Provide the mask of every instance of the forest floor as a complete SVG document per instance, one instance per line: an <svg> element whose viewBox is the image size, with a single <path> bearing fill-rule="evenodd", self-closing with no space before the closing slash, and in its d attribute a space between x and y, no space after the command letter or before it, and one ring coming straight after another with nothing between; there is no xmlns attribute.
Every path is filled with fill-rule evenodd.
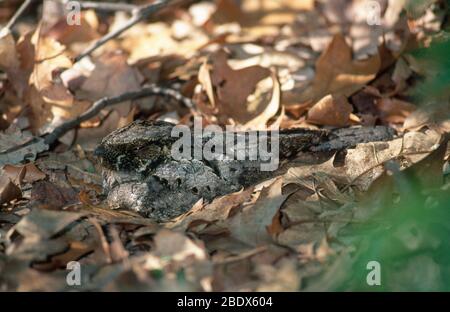
<svg viewBox="0 0 450 312"><path fill-rule="evenodd" d="M85 5L79 15L54 1L39 1L23 12L9 29L4 28L0 34L0 291L140 290L175 291L450 290L450 170L448 141L450 126L450 32L449 8L447 1L283 0L162 1L163 5L124 32L92 50L91 45L140 15L133 12L152 1L129 1L129 5L106 9ZM102 199L102 170L93 150L105 135L137 119L158 119L191 126L194 115L203 117L205 125L216 124L239 130L286 128L330 129L357 126L387 125L398 133L392 141L360 144L319 164L292 166L285 174L208 202L198 201L189 212L167 223L158 223L128 211L110 209ZM177 90L195 105L189 108L173 98L154 96L110 106L49 144L44 135L88 110L96 100L139 90L147 83ZM20 8L21 0L0 3L0 24L5 25ZM79 268L80 281L72 273Z"/></svg>

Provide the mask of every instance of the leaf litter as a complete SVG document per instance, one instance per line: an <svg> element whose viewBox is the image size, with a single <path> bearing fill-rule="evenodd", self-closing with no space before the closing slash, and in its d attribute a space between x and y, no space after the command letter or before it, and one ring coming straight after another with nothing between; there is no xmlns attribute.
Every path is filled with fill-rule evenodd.
<svg viewBox="0 0 450 312"><path fill-rule="evenodd" d="M3 32L0 37L0 111L2 126L0 133L0 290L67 291L71 290L236 291L368 290L366 263L377 258L388 273L382 290L449 290L448 204L449 199L448 98L441 91L448 77L446 72L425 103L413 95L419 85L419 93L433 84L440 67L435 64L448 43L448 21L442 1L432 1L423 6L407 0L403 7L396 1L379 1L382 7L381 26L365 26L362 1L348 1L340 7L333 1L241 1L222 0L179 7L158 17L158 21L143 21L74 65L73 59L108 29L119 28L124 16L121 11L107 19L93 10L83 11L80 27L67 26L63 17L46 12L40 26L23 21L25 31ZM128 211L112 210L102 202L101 169L91 150L108 133L137 118L167 118L188 124L196 113L212 124L230 125L237 129L264 129L272 127L340 128L351 126L383 124L393 126L400 135L391 141L359 144L354 148L327 156L320 162L300 153L291 163L287 172L265 182L215 199L210 203L199 200L188 213L162 225ZM147 82L172 87L196 102L196 111L190 111L165 99L149 98L115 105L61 138L54 146L47 146L40 136L88 109L98 99L140 89ZM78 260L84 268L81 287L66 285L66 264ZM422 52L436 45L436 54ZM26 149L13 148L31 141Z"/></svg>

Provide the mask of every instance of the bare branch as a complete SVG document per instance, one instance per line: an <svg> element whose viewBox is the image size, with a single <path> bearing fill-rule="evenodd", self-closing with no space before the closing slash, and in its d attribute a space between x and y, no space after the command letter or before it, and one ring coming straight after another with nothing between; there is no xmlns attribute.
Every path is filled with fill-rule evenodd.
<svg viewBox="0 0 450 312"><path fill-rule="evenodd" d="M83 1L84 2L80 2L81 9L85 10L94 9L92 10L106 11L110 11L114 12L121 11L133 13L133 12L138 10L140 7L136 5L125 3L105 3L101 2Z"/></svg>
<svg viewBox="0 0 450 312"><path fill-rule="evenodd" d="M4 28L3 31L4 29L8 30L11 30L17 22L21 16L25 11L35 0L26 0L20 7L16 12L13 17L12 17Z"/></svg>
<svg viewBox="0 0 450 312"><path fill-rule="evenodd" d="M184 96L176 90L168 88L164 88L153 85L148 85L137 91L128 92L115 97L105 98L99 100L94 103L91 108L79 116L64 123L57 127L51 132L40 137L35 137L26 142L12 147L7 150L0 152L0 156L14 152L28 147L33 144L39 144L44 138L44 143L50 147L53 144L62 136L69 131L79 126L83 122L95 117L102 109L130 100L135 100L150 96L159 95L171 97L182 103L188 108L193 109L194 107L192 100Z"/></svg>
<svg viewBox="0 0 450 312"><path fill-rule="evenodd" d="M45 135L44 142L50 146L58 140L62 136L69 131L77 127L82 123L96 116L99 112L107 107L127 101L134 100L154 95L163 95L172 97L181 102L188 108L193 108L193 103L190 99L183 96L178 92L172 89L153 86L147 86L138 91L128 92L115 97L105 98L99 100L93 104L91 108L79 116L62 124L54 129L51 133Z"/></svg>
<svg viewBox="0 0 450 312"><path fill-rule="evenodd" d="M107 34L95 42L79 55L75 58L75 62L79 61L83 58L90 54L110 40L119 36L124 32L141 21L147 18L151 15L157 12L161 9L174 2L176 2L172 0L157 0L151 4L143 6L138 9L133 11L132 17L123 25L119 28Z"/></svg>

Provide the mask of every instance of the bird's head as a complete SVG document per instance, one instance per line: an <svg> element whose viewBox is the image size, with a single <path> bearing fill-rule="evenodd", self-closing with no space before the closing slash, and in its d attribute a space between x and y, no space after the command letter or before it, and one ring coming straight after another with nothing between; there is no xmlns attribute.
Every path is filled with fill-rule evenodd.
<svg viewBox="0 0 450 312"><path fill-rule="evenodd" d="M101 159L102 166L111 170L120 171L131 171L143 173L154 167L164 159L170 156L171 145L175 139L171 135L172 128L176 125L171 123L162 121L153 121L137 120L122 128L115 130L104 138L94 152L94 155Z"/></svg>

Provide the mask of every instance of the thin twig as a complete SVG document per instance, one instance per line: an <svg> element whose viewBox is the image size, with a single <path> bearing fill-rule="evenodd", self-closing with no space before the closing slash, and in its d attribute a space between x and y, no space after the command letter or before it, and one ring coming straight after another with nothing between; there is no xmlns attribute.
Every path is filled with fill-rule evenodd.
<svg viewBox="0 0 450 312"><path fill-rule="evenodd" d="M40 137L35 137L26 142L12 147L4 151L0 151L0 155L2 155L17 151L39 142L44 138L44 143L50 146L56 142L59 138L69 131L79 126L83 122L88 120L94 117L104 108L130 100L136 100L144 97L161 95L171 97L182 103L190 109L194 109L194 104L191 99L185 97L177 91L172 89L159 87L152 85L147 85L138 91L128 92L115 97L103 98L95 102L92 107L82 114L75 118L67 121L57 127L51 132Z"/></svg>
<svg viewBox="0 0 450 312"><path fill-rule="evenodd" d="M183 104L189 108L193 108L193 104L191 100L183 96L175 90L162 88L155 86L147 86L137 91L128 92L115 97L105 98L99 100L92 105L92 107L82 114L77 117L66 122L57 127L50 133L44 136L44 142L49 146L56 142L59 138L69 131L77 127L82 123L96 116L99 112L107 107L127 101L131 100L135 100L153 95L164 95L172 97L179 101L183 102Z"/></svg>
<svg viewBox="0 0 450 312"><path fill-rule="evenodd" d="M26 0L20 7L16 12L13 17L12 17L4 28L3 30L11 30L24 12L29 6L31 3L35 1L36 0Z"/></svg>
<svg viewBox="0 0 450 312"><path fill-rule="evenodd" d="M79 2L81 9L85 10L94 9L92 10L106 11L110 11L115 12L119 11L128 12L132 13L138 10L140 7L136 5L125 3L107 3L97 2L87 1Z"/></svg>
<svg viewBox="0 0 450 312"><path fill-rule="evenodd" d="M139 9L133 11L132 17L124 24L120 27L112 31L101 38L95 42L75 58L75 63L79 61L83 58L90 54L110 40L119 36L124 32L138 23L147 18L151 15L157 12L161 9L175 1L173 0L157 0L151 4L139 7Z"/></svg>

